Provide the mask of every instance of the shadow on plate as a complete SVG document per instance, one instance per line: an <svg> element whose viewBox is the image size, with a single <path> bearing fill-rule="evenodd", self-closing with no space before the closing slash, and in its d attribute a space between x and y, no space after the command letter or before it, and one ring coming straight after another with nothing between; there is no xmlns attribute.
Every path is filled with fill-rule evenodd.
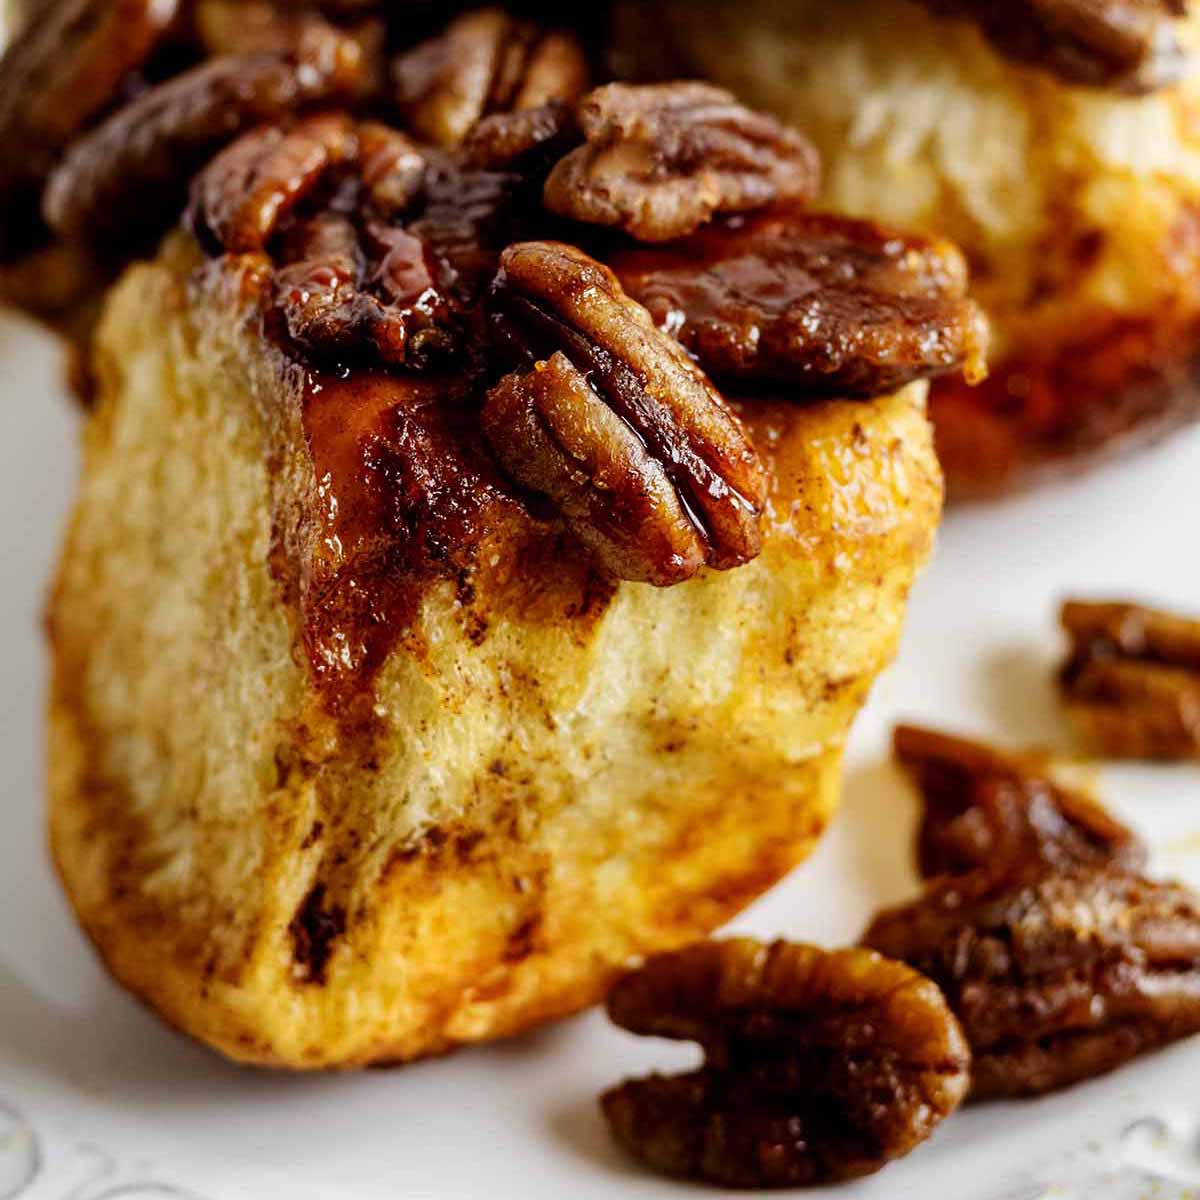
<svg viewBox="0 0 1200 1200"><path fill-rule="evenodd" d="M613 1143L600 1110L597 1096L582 1096L551 1111L548 1117L547 1124L550 1135L576 1157L608 1175L651 1182L656 1178L634 1162Z"/></svg>
<svg viewBox="0 0 1200 1200"><path fill-rule="evenodd" d="M980 688L991 726L1000 733L996 741L1009 746L1035 746L1066 753L1073 750L1070 732L1057 696L1054 675L1058 663L1028 646L1012 645L992 652L983 658L980 667Z"/></svg>

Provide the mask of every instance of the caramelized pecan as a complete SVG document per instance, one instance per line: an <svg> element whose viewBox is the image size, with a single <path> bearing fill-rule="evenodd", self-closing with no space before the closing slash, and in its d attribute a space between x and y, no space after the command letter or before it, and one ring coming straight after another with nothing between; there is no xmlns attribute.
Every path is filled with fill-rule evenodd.
<svg viewBox="0 0 1200 1200"><path fill-rule="evenodd" d="M586 142L557 163L546 182L543 199L551 212L586 223L615 226L646 242L666 241L689 234L718 212L741 212L784 199L809 200L814 196L820 176L816 151L804 137L773 118L742 107L728 91L703 83L682 82L653 85L612 84L593 90L578 103L577 115Z"/></svg>
<svg viewBox="0 0 1200 1200"><path fill-rule="evenodd" d="M1016 60L1044 66L1069 82L1108 87L1135 93L1146 92L1178 80L1190 65L1176 21L1187 13L1185 0L920 0L938 14L972 18L999 50Z"/></svg>
<svg viewBox="0 0 1200 1200"><path fill-rule="evenodd" d="M612 273L577 249L560 243L537 242L512 245L501 256L500 270L487 298L489 320L502 353L528 374L507 381L488 399L488 438L512 477L567 504L564 515L618 573L661 584L679 582L694 573L701 561L721 570L737 566L756 556L760 547L759 518L766 488L763 468L739 423L716 392L675 343L657 331L644 310L625 295ZM591 492L612 488L611 515L601 524L591 522L600 498ZM659 535L653 543L637 544L637 531L652 523ZM561 352L544 381L537 378L537 364ZM610 409L620 423L596 417L602 407ZM661 485L668 479L676 495L668 499ZM557 457L545 452L557 435ZM641 447L622 435L630 429ZM578 460L572 483L570 458Z"/></svg>
<svg viewBox="0 0 1200 1200"><path fill-rule="evenodd" d="M344 162L358 152L354 126L348 116L332 114L309 118L288 129L266 125L243 136L226 149L197 177L193 190L193 219L231 253L245 253L263 249L284 215L315 187L331 166Z"/></svg>
<svg viewBox="0 0 1200 1200"><path fill-rule="evenodd" d="M54 0L41 6L0 60L0 142L3 146L5 169L0 189L0 249L21 247L36 216L40 185L61 151L86 122L104 110L117 95L125 79L148 58L175 15L177 0Z"/></svg>
<svg viewBox="0 0 1200 1200"><path fill-rule="evenodd" d="M1200 757L1200 622L1128 603L1086 603L1074 601L1064 604L1060 619L1072 642L1071 652L1058 677L1069 715L1082 736L1101 753L1112 757L1144 759L1186 759Z"/></svg>
<svg viewBox="0 0 1200 1200"><path fill-rule="evenodd" d="M513 371L490 391L483 412L483 430L499 461L519 484L550 499L577 535L612 576L666 586L692 576L705 562L705 549L662 464L649 454L639 438L594 390L587 376L558 351L526 372Z"/></svg>
<svg viewBox="0 0 1200 1200"><path fill-rule="evenodd" d="M306 119L287 129L270 126L251 131L221 153L195 180L191 215L194 228L223 251L242 253L271 249L278 266L274 278L275 310L290 341L311 356L345 362L372 356L392 365L426 367L452 350L449 304L424 240L393 219L411 204L424 183L424 159L404 134L373 122L355 123L343 115L327 114ZM332 197L313 214L294 215L306 201L321 190Z"/></svg>
<svg viewBox="0 0 1200 1200"><path fill-rule="evenodd" d="M1200 1031L1200 907L1193 892L1179 885L1152 882L1117 868L1072 867L1050 872L1037 865L1017 875L975 874L935 881L920 899L879 914L864 936L863 944L910 964L942 987L973 1048L972 1095L976 1098L1043 1093L1109 1071L1139 1053Z"/></svg>
<svg viewBox="0 0 1200 1200"><path fill-rule="evenodd" d="M915 1148L959 1105L967 1089L969 1056L960 1028L935 985L904 966L864 950L826 951L809 946L735 939L701 944L656 958L615 986L608 999L609 1016L619 1025L638 1034L699 1041L705 1052L705 1066L688 1075L631 1080L603 1095L601 1104L615 1138L629 1151L658 1170L677 1175L698 1176L729 1186L798 1186L863 1177Z"/></svg>
<svg viewBox="0 0 1200 1200"><path fill-rule="evenodd" d="M65 238L97 244L158 233L182 209L189 179L212 154L240 132L261 122L275 121L313 103L353 92L362 65L357 44L329 28L328 37L305 41L288 54L254 53L215 58L143 93L74 144L50 178L43 205L47 223Z"/></svg>
<svg viewBox="0 0 1200 1200"><path fill-rule="evenodd" d="M363 189L358 202L378 216L393 216L407 208L422 186L425 159L405 135L372 121L356 124L343 114L323 114L297 122L293 127L264 126L243 136L215 158L194 182L191 221L229 252L244 253L263 249L283 219L336 168L352 164Z"/></svg>
<svg viewBox="0 0 1200 1200"><path fill-rule="evenodd" d="M960 253L947 241L898 234L865 221L808 214L797 206L785 206L735 221L717 222L670 246L618 251L609 261L628 292L646 306L658 325L675 335L715 379L737 385L781 383L806 395L873 396L890 392L911 381L965 368L968 378L983 378L988 329L981 312L966 296L966 266Z"/></svg>
<svg viewBox="0 0 1200 1200"><path fill-rule="evenodd" d="M554 101L573 102L588 86L588 69L584 53L572 35L558 31L544 31L531 22L520 20L496 8L484 8L457 17L442 34L399 57L392 67L397 107L417 134L445 148L459 145L477 121L491 113L523 111Z"/></svg>
<svg viewBox="0 0 1200 1200"><path fill-rule="evenodd" d="M558 100L516 112L494 114L478 121L463 142L463 153L468 162L487 169L500 170L518 167L529 175L531 162L535 158L543 162L546 169L577 140L574 114L570 107Z"/></svg>
<svg viewBox="0 0 1200 1200"><path fill-rule="evenodd" d="M1074 864L1144 866L1147 857L1146 848L1131 830L1117 821L1094 798L1054 780L1045 760L1031 755L1006 754L984 745L914 727L897 727L894 737L895 756L922 790L925 806L918 839L918 862L925 878L946 874L955 875L981 870L998 875L1036 862L1063 868Z"/></svg>

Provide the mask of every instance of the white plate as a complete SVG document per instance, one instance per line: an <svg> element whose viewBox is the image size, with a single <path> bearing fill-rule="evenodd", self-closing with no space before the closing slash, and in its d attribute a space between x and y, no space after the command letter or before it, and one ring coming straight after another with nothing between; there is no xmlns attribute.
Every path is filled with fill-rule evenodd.
<svg viewBox="0 0 1200 1200"><path fill-rule="evenodd" d="M59 352L51 338L12 318L0 320L0 387L5 435L0 441L0 756L4 782L0 852L0 1200L64 1200L275 1197L405 1200L569 1196L576 1200L681 1196L689 1187L648 1177L611 1148L593 1097L622 1076L691 1060L692 1050L623 1036L594 1013L518 1040L399 1071L301 1078L237 1069L163 1027L106 979L71 921L43 850L40 607L75 469L75 415L62 387ZM909 895L913 800L885 759L888 730L902 716L1009 739L1066 745L1049 680L1060 649L1054 623L1056 601L1066 593L1134 596L1200 611L1200 557L1196 530L1200 433L1192 433L1131 463L1000 506L954 513L945 527L935 562L915 592L904 648L858 724L849 756L843 811L812 861L735 923L741 929L837 943L853 939L876 904ZM839 1200L968 1200L1041 1195L1030 1176L1074 1178L1081 1198L1123 1200L1151 1194L1143 1175L1114 1170L1115 1160L1148 1166L1185 1183L1200 1184L1200 1041L1145 1059L1113 1076L1038 1102L980 1107L955 1116L927 1146L872 1180L836 1191ZM1200 772L1192 768L1107 770L1104 793L1118 810L1155 843L1161 869L1200 882ZM1153 1195L1183 1197L1183 1188L1164 1188Z"/></svg>

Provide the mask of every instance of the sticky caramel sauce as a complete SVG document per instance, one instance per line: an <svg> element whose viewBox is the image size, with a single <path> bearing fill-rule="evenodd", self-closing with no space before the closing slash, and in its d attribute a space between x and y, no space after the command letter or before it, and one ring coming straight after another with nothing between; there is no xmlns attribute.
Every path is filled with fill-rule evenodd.
<svg viewBox="0 0 1200 1200"><path fill-rule="evenodd" d="M299 595L304 647L316 683L340 709L373 678L397 640L411 629L427 585L437 581L451 581L465 612L474 604L472 573L481 548L501 530L528 519L520 502L505 488L478 442L467 382L450 376L392 375L377 371L358 371L345 375L305 372L301 421L315 483L300 547Z"/></svg>

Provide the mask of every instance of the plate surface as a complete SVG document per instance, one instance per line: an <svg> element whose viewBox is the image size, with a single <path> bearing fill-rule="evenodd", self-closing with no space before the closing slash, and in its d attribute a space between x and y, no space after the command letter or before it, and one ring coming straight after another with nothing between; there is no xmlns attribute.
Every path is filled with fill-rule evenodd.
<svg viewBox="0 0 1200 1200"><path fill-rule="evenodd" d="M625 1036L594 1013L523 1038L400 1071L317 1077L281 1076L235 1068L166 1029L106 980L71 920L42 847L41 755L44 660L38 617L59 531L74 486L76 417L63 388L60 350L52 339L15 318L0 317L0 396L7 435L0 442L0 763L0 1200L233 1200L240 1197L361 1200L562 1197L583 1200L720 1194L647 1177L610 1146L593 1097L622 1076L691 1061L689 1049ZM1195 431L1130 463L1002 505L951 514L934 563L917 588L900 659L879 684L855 731L848 757L844 809L810 863L739 919L734 928L836 944L854 939L875 906L912 893L909 853L915 802L886 760L887 732L902 717L1019 742L1069 747L1050 685L1059 652L1054 609L1064 594L1129 596L1200 612L1200 560L1196 534L1200 433ZM1038 1102L986 1106L960 1114L920 1151L866 1183L828 1193L842 1200L1022 1200L1051 1195L1107 1200L1195 1196L1200 1176L1200 1051L1199 1040L1142 1060L1113 1076ZM1104 797L1155 844L1158 870L1200 882L1200 769L1105 769Z"/></svg>

